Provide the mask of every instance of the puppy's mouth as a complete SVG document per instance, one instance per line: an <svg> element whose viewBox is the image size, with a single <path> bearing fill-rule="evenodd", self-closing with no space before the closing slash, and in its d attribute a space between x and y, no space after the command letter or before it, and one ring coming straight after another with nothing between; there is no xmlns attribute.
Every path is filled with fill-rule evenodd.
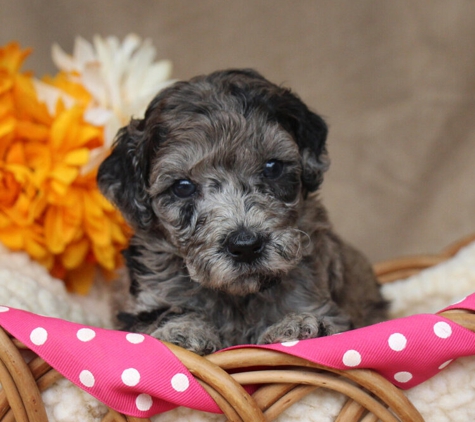
<svg viewBox="0 0 475 422"><path fill-rule="evenodd" d="M239 277L227 283L225 282L219 285L212 286L212 288L234 296L246 296L252 294L256 294L270 289L281 283L281 277L275 276L256 275Z"/></svg>
<svg viewBox="0 0 475 422"><path fill-rule="evenodd" d="M257 291L263 291L273 287L281 282L282 278L286 273L283 271L273 271L268 268L259 261L254 262L256 263L248 264L239 264L233 263L236 276L231 283L242 284L257 284L258 288Z"/></svg>
<svg viewBox="0 0 475 422"><path fill-rule="evenodd" d="M246 264L241 264L237 265L234 263L231 265L218 265L208 267L206 273L198 272L194 266L187 265L188 271L191 279L206 288L237 296L244 296L265 291L272 288L280 283L285 273L284 271L266 271L256 263L252 265Z"/></svg>
<svg viewBox="0 0 475 422"><path fill-rule="evenodd" d="M293 230L279 232L279 242L269 240L264 237L253 237L240 233L225 244L226 248L222 248L222 243L215 249L211 248L199 250L193 248L193 254L189 254L185 260L185 264L192 279L204 287L237 296L244 296L261 292L272 288L279 284L291 270L297 266L302 257L299 238Z"/></svg>

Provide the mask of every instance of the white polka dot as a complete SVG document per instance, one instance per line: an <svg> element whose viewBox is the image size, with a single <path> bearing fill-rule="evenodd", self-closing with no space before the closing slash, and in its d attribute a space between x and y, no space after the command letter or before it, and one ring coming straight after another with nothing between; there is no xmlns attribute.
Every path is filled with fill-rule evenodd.
<svg viewBox="0 0 475 422"><path fill-rule="evenodd" d="M145 338L143 335L135 333L128 333L126 336L126 340L131 343L134 344L138 344L143 342Z"/></svg>
<svg viewBox="0 0 475 422"><path fill-rule="evenodd" d="M441 370L448 366L453 360L454 359L451 359L447 361L440 365L440 366L437 368Z"/></svg>
<svg viewBox="0 0 475 422"><path fill-rule="evenodd" d="M362 358L359 352L355 350L347 350L343 356L343 361L344 365L351 367L353 367L358 366L361 362Z"/></svg>
<svg viewBox="0 0 475 422"><path fill-rule="evenodd" d="M281 345L287 347L292 347L299 343L299 340L294 340L296 341L292 341L282 342Z"/></svg>
<svg viewBox="0 0 475 422"><path fill-rule="evenodd" d="M30 339L32 343L38 346L42 345L47 341L48 335L47 331L43 328L42 327L38 327L33 330L32 331L30 335Z"/></svg>
<svg viewBox="0 0 475 422"><path fill-rule="evenodd" d="M135 386L139 383L140 379L140 374L137 369L133 368L129 368L129 369L124 370L121 376L121 378L124 384L131 387Z"/></svg>
<svg viewBox="0 0 475 422"><path fill-rule="evenodd" d="M135 402L136 404L137 409L141 411L147 411L152 407L153 403L152 397L150 395L146 394L142 394L138 395Z"/></svg>
<svg viewBox="0 0 475 422"><path fill-rule="evenodd" d="M443 321L440 321L435 324L433 328L435 334L440 338L445 339L451 336L452 332L452 330L451 326L447 323Z"/></svg>
<svg viewBox="0 0 475 422"><path fill-rule="evenodd" d="M410 381L413 377L413 375L409 372L402 371L395 374L394 377L395 380L401 383L405 383Z"/></svg>
<svg viewBox="0 0 475 422"><path fill-rule="evenodd" d="M189 380L187 376L186 375L182 373L177 373L179 374L174 375L172 379L171 380L171 384L174 390L178 392L183 392L187 390L189 386Z"/></svg>
<svg viewBox="0 0 475 422"><path fill-rule="evenodd" d="M85 342L87 342L93 339L96 335L95 331L89 328L80 328L77 333L77 337L80 341Z"/></svg>
<svg viewBox="0 0 475 422"><path fill-rule="evenodd" d="M11 309L9 308L4 306L0 306L0 312L7 312Z"/></svg>
<svg viewBox="0 0 475 422"><path fill-rule="evenodd" d="M95 383L95 379L93 375L90 371L86 370L82 370L79 376L80 381L84 386L89 387L93 387Z"/></svg>
<svg viewBox="0 0 475 422"><path fill-rule="evenodd" d="M389 347L393 350L398 352L404 350L407 344L407 340L406 337L402 334L398 333L394 333L393 335L392 333L388 340Z"/></svg>

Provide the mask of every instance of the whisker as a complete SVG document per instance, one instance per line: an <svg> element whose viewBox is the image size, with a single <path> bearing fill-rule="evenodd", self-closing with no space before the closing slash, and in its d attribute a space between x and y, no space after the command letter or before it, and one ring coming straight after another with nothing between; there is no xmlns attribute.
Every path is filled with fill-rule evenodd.
<svg viewBox="0 0 475 422"><path fill-rule="evenodd" d="M312 243L310 235L306 232L300 229L295 228L291 229L296 232L300 233L306 237L308 242L306 245L304 245L302 246L306 249Z"/></svg>

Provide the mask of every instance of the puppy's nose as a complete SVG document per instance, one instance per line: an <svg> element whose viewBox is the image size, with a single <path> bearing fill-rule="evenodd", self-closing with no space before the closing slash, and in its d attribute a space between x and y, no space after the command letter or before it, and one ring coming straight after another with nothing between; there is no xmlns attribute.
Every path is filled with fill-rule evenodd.
<svg viewBox="0 0 475 422"><path fill-rule="evenodd" d="M226 247L228 252L236 262L243 262L250 263L260 257L264 248L263 245L263 240L258 235L247 229L241 229L230 234L226 242Z"/></svg>

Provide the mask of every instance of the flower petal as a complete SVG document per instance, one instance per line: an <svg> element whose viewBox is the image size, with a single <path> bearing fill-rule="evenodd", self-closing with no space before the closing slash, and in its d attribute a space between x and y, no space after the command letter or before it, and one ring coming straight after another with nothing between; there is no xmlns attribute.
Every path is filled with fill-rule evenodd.
<svg viewBox="0 0 475 422"><path fill-rule="evenodd" d="M66 274L64 278L66 282L68 290L78 294L82 294L84 295L88 293L93 283L96 270L96 266L91 263L83 263L79 268L71 270Z"/></svg>
<svg viewBox="0 0 475 422"><path fill-rule="evenodd" d="M111 110L108 110L104 108L98 107L92 107L87 109L84 114L84 118L85 122L89 123L95 126L102 126L106 124L109 120L113 114Z"/></svg>
<svg viewBox="0 0 475 422"><path fill-rule="evenodd" d="M77 63L81 66L75 70L83 71L83 67L80 65L96 60L96 56L93 48L91 44L81 37L76 37L75 41L74 50L74 55L75 63Z"/></svg>
<svg viewBox="0 0 475 422"><path fill-rule="evenodd" d="M45 234L45 238L46 244L48 248L52 253L57 254L63 252L66 245L63 235L62 231L63 231L62 211L60 207L50 206L47 210L45 214L44 226Z"/></svg>
<svg viewBox="0 0 475 422"><path fill-rule="evenodd" d="M55 150L60 151L67 149L72 149L77 146L75 141L77 137L78 127L77 123L82 114L79 108L74 107L59 114L53 123L50 134L50 144ZM66 142L67 139L70 142Z"/></svg>
<svg viewBox="0 0 475 422"><path fill-rule="evenodd" d="M16 108L18 111L19 118L28 117L28 119L50 126L52 119L45 104L44 104L38 100L34 85L30 78L22 76L17 76L12 92Z"/></svg>
<svg viewBox="0 0 475 422"><path fill-rule="evenodd" d="M76 70L75 63L73 57L65 53L57 43L54 43L51 51L54 64L60 69L70 72Z"/></svg>
<svg viewBox="0 0 475 422"><path fill-rule="evenodd" d="M0 68L5 69L8 73L13 74L19 72L22 65L26 57L31 53L31 49L22 50L17 42L10 42L0 49Z"/></svg>
<svg viewBox="0 0 475 422"><path fill-rule="evenodd" d="M69 270L77 268L84 262L90 246L89 242L86 238L82 238L77 242L69 244L65 249L61 257L61 261L65 268Z"/></svg>
<svg viewBox="0 0 475 422"><path fill-rule="evenodd" d="M93 249L94 255L98 261L105 269L109 270L113 270L115 266L115 258L114 249L110 247L106 247L93 244Z"/></svg>
<svg viewBox="0 0 475 422"><path fill-rule="evenodd" d="M66 165L68 164L59 164L54 167L50 173L50 177L66 185L68 185L72 183L79 173L79 169Z"/></svg>
<svg viewBox="0 0 475 422"><path fill-rule="evenodd" d="M44 244L33 237L29 236L25 238L25 249L30 256L34 259L39 260L45 259L48 255L48 251Z"/></svg>
<svg viewBox="0 0 475 422"><path fill-rule="evenodd" d="M16 127L16 136L20 138L27 139L30 141L42 142L47 140L49 134L49 130L46 126L29 121L24 121L18 120Z"/></svg>
<svg viewBox="0 0 475 422"><path fill-rule="evenodd" d="M72 151L66 154L63 161L65 165L76 166L80 166L85 165L88 161L90 153L88 148L81 148Z"/></svg>

